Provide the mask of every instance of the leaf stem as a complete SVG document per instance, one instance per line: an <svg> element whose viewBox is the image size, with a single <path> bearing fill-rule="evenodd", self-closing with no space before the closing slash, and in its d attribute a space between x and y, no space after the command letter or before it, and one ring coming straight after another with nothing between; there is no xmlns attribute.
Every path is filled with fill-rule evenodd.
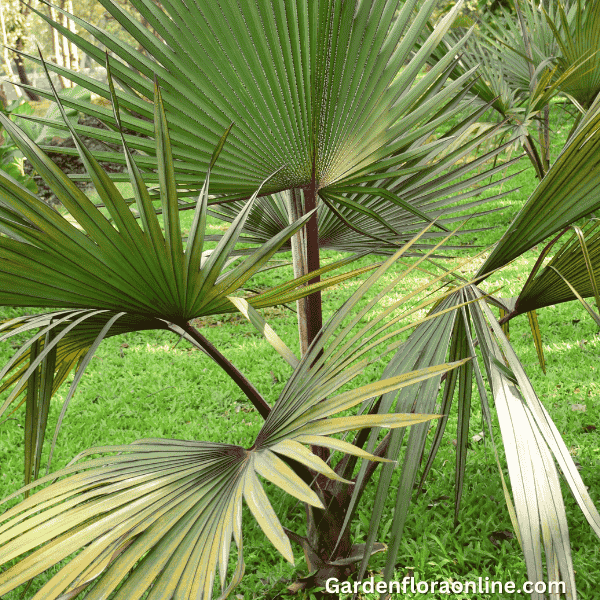
<svg viewBox="0 0 600 600"><path fill-rule="evenodd" d="M249 380L207 339L192 325L187 322L183 324L178 324L200 348L206 352L229 376L241 389L261 415L265 420L272 409L259 392Z"/></svg>

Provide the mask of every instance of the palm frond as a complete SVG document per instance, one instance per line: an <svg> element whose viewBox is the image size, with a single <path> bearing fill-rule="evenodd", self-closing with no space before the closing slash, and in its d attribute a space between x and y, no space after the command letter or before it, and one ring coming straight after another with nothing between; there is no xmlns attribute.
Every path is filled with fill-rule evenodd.
<svg viewBox="0 0 600 600"><path fill-rule="evenodd" d="M571 3L568 9L561 3L542 4L527 0L519 0L514 3L514 9L501 8L499 14L491 11L484 12L481 16L476 34L467 41L460 57L450 74L451 80L456 80L477 66L479 76L469 91L469 95L476 104L487 104L494 109L485 118L504 121L503 132L518 146L522 146L532 163L540 180L547 171L550 160L551 131L549 123L550 101L560 95L566 95L581 112L588 108L598 93L598 56L594 33L598 27L597 11L586 11L582 2ZM442 59L449 48L456 43L459 34L451 29L431 55L429 61L432 66Z"/></svg>
<svg viewBox="0 0 600 600"><path fill-rule="evenodd" d="M571 72L561 86L561 91L576 101L583 109L588 109L600 92L600 54L598 50L597 40L600 33L600 16L597 10L586 7L583 2L578 1L572 3L570 11L560 2L556 8L556 14L544 11L547 22L553 33L560 50L557 64L561 71L565 72L573 65L582 65L575 72Z"/></svg>
<svg viewBox="0 0 600 600"><path fill-rule="evenodd" d="M575 231L571 235L556 252L554 256L543 268L534 270L531 274L516 300L513 310L513 314L519 314L547 306L577 299L578 295L583 298L595 297L597 305L600 301L598 290L600 278L600 233L597 221L592 221L583 229L574 226ZM558 241L557 236L548 249Z"/></svg>
<svg viewBox="0 0 600 600"><path fill-rule="evenodd" d="M481 275L502 266L552 235L560 231L577 220L588 215L600 207L600 199L593 192L600 183L600 103L596 101L579 125L578 129L569 140L548 172L517 215L480 270Z"/></svg>
<svg viewBox="0 0 600 600"><path fill-rule="evenodd" d="M323 0L286 7L263 0L240 3L220 0L205 8L175 0L159 8L150 0L132 0L132 13L110 0L102 0L103 8L138 41L138 49L60 9L55 8L111 52L110 69L122 88L115 93L123 110L122 125L143 135L124 135L130 148L142 151L136 160L147 183L157 184L159 155L148 120L153 117L154 76L159 78L173 157L176 186L187 191L199 190L213 148L226 126L236 122L219 161L211 170L210 188L212 213L229 220L238 215L245 200L262 184L265 197L258 198L244 227L245 241L264 242L290 223L272 194L315 184L323 199L320 211L322 246L347 251L382 248L392 253L423 226L446 211L437 228L452 222L452 213L465 209L477 214L484 201L467 202L475 193L476 178L460 183L466 173L481 169L485 162L471 161L459 167L467 155L495 134L491 130L452 154L446 151L487 106L480 106L450 131L439 134L439 128L468 107L465 96L473 84L475 65L449 81L466 40L457 38L424 76L422 68L449 28L460 7L460 3L421 40L421 49L412 56L411 50L424 31L436 1L428 0L417 7L417 1L378 0L370 5ZM109 126L109 131L75 126L78 133L119 143L118 118L111 111L85 101L75 102L77 110L94 115ZM39 15L101 65L105 64L105 52L39 11ZM47 68L109 100L111 86L50 63ZM98 152L97 159L125 164L127 159L119 152ZM139 25L134 14L139 14L154 28L158 38ZM347 222L357 222L356 231L348 232ZM372 217L379 213L391 229ZM63 98L65 105L74 106L72 98ZM126 180L117 173L112 180Z"/></svg>
<svg viewBox="0 0 600 600"><path fill-rule="evenodd" d="M507 459L520 536L529 576L543 581L542 546L546 558L547 580L563 580L567 586L567 595L574 595L574 577L564 504L560 492L560 483L555 463L559 465L576 501L596 534L600 536L600 516L589 495L570 454L556 427L535 393L518 359L486 304L480 301L481 312L471 312L483 353L486 371L491 382ZM491 327L491 332L483 319L483 315Z"/></svg>

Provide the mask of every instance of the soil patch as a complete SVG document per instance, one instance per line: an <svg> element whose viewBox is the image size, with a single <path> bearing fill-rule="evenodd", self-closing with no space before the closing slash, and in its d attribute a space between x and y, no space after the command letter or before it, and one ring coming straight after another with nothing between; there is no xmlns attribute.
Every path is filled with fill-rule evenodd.
<svg viewBox="0 0 600 600"><path fill-rule="evenodd" d="M86 174L86 170L80 157L65 154L58 152L47 152L48 155L59 168L67 175L76 174ZM33 174L38 190L38 196L48 204L55 207L60 204L57 198L50 188L40 176L36 175L31 164L26 159L24 167L26 173ZM122 145L103 142L89 137L82 136L82 140L86 147L93 153L107 151L121 151ZM81 115L78 121L79 125L109 129L102 122L93 116ZM113 163L99 162L107 173L118 173L126 170L126 166ZM65 139L55 138L56 142L49 145L63 148L75 148L75 144L71 137ZM74 181L81 190L88 190L92 185L88 182ZM126 133L135 133L127 131Z"/></svg>

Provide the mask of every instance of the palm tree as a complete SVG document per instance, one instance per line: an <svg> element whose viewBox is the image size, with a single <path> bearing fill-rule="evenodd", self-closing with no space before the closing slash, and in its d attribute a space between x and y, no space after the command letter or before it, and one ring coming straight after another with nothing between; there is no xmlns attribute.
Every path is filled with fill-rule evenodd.
<svg viewBox="0 0 600 600"><path fill-rule="evenodd" d="M381 325L387 311L363 326L360 321L376 303L361 306L365 295L411 246L411 241L383 263L339 275L309 286L304 285L315 273L244 298L235 294L311 216L307 214L241 261L230 258L257 191L214 249L204 251L210 172L226 142L227 130L213 154L187 243L183 247L170 144L158 86L155 120L164 235L131 151L124 145L131 183L140 211L140 225L112 181L72 129L74 139L97 190L112 218L112 224L24 133L7 118L0 117L17 144L68 209L79 228L54 211L8 175L0 175L3 209L0 214L1 302L12 305L58 306L60 310L8 320L0 325L3 340L35 330L0 373L9 376L2 388L12 387L0 415L15 407L24 392L26 413L25 446L25 502L4 512L0 529L0 560L5 563L29 550L38 549L0 574L0 592L2 596L81 548L85 551L36 593L35 598L74 597L93 583L92 597L105 597L119 587L118 597L136 597L150 589L155 598L175 593L211 596L217 569L224 596L239 583L244 570L240 510L243 497L266 535L284 557L293 562L291 544L258 480L258 474L317 510L326 511L327 498L320 488L311 489L311 472L347 484L326 462L310 452L303 444L314 444L377 462L389 461L329 435L372 427L398 428L431 420L437 415L371 415L332 417L380 393L405 387L461 366L467 359L395 376L344 391L340 389L397 347L388 341L404 329L390 330L392 323ZM218 363L246 394L266 421L252 448L196 441L145 439L131 445L93 448L80 454L80 459L103 453L103 458L79 462L49 476L38 478L51 396L75 367L76 373L57 423L49 460L69 402L86 367L104 337L145 329L167 329L189 340ZM275 405L271 408L257 389L189 322L196 317L234 311L237 307L255 323L295 370ZM255 309L292 300L365 271L375 271L329 321L301 361L266 324ZM238 565L229 582L227 574L232 537L238 546ZM61 480L28 497L31 489L57 478ZM144 560L129 578L131 566L145 556ZM411 313L436 301L432 297ZM80 486L82 474L91 485Z"/></svg>
<svg viewBox="0 0 600 600"><path fill-rule="evenodd" d="M100 2L141 43L144 53L71 16L112 53L109 63L120 90L50 64L49 68L107 98L114 96L124 113L64 98L64 103L102 118L114 131L96 133L80 126L74 129L141 151L134 164L128 153L102 153L98 159L126 162L132 172L136 204L151 228L155 192L144 193L142 184L159 185L160 209L167 219L165 250L175 292L179 287L177 207L211 211L231 220L244 241L261 242L284 230L274 253L304 220L307 229L291 238L296 274L314 287L294 292L300 296L319 289L320 247L338 247L344 250L417 251L421 262L447 245L449 225L462 210L476 210L485 200L463 202L481 191L468 189L501 169L502 165L482 174L474 171L503 150L502 146L480 159L463 161L489 134L455 145L489 107L481 104L465 119L475 66L454 77L465 39L457 40L424 76L420 73L448 31L459 5L421 40L436 0L428 0L413 14L417 1L340 2L334 0L288 3L267 1L187 3L180 0L165 1L163 13L151 0L132 0L132 4L160 37L148 32L114 2ZM491 411L483 375L489 380L507 453L514 503L506 486L506 496L532 581L545 579L540 541L542 535L550 579L564 579L571 594L575 588L564 510L560 496L554 455L597 532L597 514L558 433L554 429L486 302L506 307L499 299L485 298L475 285L460 281L457 289L437 302L429 318L396 350L377 385L359 395L367 426L402 423L402 415L412 411L431 416L445 371L441 412L449 413L458 381L459 431L456 474L457 520L464 479L472 383L475 376L485 416ZM335 478L349 479L354 473L358 449L324 474L329 445L302 432L314 452L286 454L294 471L302 479L301 456L318 477L311 487L320 503L290 475L285 486L309 504L309 537L286 533L301 545L316 574L310 582L316 584L327 570L360 560L359 579L373 550L384 499L388 493L392 466L386 464L381 472L367 547L353 550L347 527L374 468L363 462L352 490ZM274 452L280 438L313 418L329 416L324 399L338 384L343 362L344 337L333 337L331 351L325 342L346 313L322 328L319 296L313 293L301 309L302 358L298 361L268 332L273 344L297 367L287 390L266 416L265 430L251 451ZM508 254L523 251L567 224L565 220L597 206L585 193L596 178L578 169L578 162L596 149L598 134L591 116L564 154L563 166L551 169L526 209L537 218L510 230L479 277L506 263ZM403 429L396 429L380 440L377 428L359 433L352 444L372 456L403 461L385 576L390 578L424 447L427 425L415 425L402 452ZM253 478L241 449L198 446L197 451L222 466L228 502L198 548L194 570L181 585L180 573L169 570L171 585L207 586L217 563L208 535L226 516L237 515L241 494L252 503L252 495L234 473ZM148 548L141 543L129 555L131 562L117 560L107 571L102 571L130 539L112 539L72 575L80 579L61 580L62 590L89 582L102 572L99 595L115 573L122 577ZM569 197L558 182L569 171L577 194L567 217L553 221L546 208ZM52 370L38 353L52 344L51 334L32 351L17 384L20 392L36 365ZM281 532L268 509L253 511L279 549L289 557ZM106 62L105 52L53 22L61 32L99 62ZM207 164L212 174L202 193L203 205L176 203L175 196L199 190ZM107 192L101 198L109 208L115 192L89 159L91 179ZM24 237L33 214L11 214L11 235ZM28 151L59 189L71 189L30 146ZM210 157L229 123L236 123L216 164ZM167 320L209 351L185 325L187 311ZM219 311L234 304L260 325L258 318L243 302L220 298ZM123 210L113 213L120 234L135 228ZM84 220L94 207L67 199L68 208ZM313 526L323 505L333 527L327 533ZM217 481L204 478L207 511L212 508ZM159 526L146 536L173 540L188 530L166 533ZM315 380L315 394L296 399L301 382ZM102 336L113 314L86 339L87 348ZM426 470L430 467L447 419L442 417ZM148 121L164 101L164 113L155 132ZM31 321L21 327L43 326L37 340L51 333L47 322ZM221 528L216 539L229 541L240 530ZM105 235L91 220L85 228L89 237ZM371 332L367 327L351 337L357 345ZM474 359L476 340L483 354L483 370ZM121 135L121 125L150 137ZM34 514L44 496L33 496L30 505ZM60 484L49 492L59 498L67 489ZM220 247L231 249L232 236L220 239ZM1 299L15 304L16 289ZM153 566L150 558L133 581ZM162 101L153 82L156 75L161 83ZM37 401L26 386L32 412ZM261 195L246 203L262 182ZM417 241L406 241L427 225ZM167 555L164 544L152 556ZM66 477L86 465L59 473ZM400 381L412 382L396 394ZM102 276L115 277L116 266ZM67 354L72 369L77 357ZM297 289L298 280L284 290ZM218 559L221 575L226 563ZM88 544L83 534L76 543ZM142 447L122 451L144 452Z"/></svg>

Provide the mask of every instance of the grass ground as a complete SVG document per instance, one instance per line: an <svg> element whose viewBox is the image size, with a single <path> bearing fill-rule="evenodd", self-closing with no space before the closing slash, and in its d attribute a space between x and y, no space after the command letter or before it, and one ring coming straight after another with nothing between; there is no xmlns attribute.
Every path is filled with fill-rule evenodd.
<svg viewBox="0 0 600 600"><path fill-rule="evenodd" d="M95 445L126 443L142 437L172 437L235 443L249 447L261 426L261 418L227 376L204 355L164 332L142 332L105 340L92 361L69 408L57 445L52 469L64 466L77 452ZM461 508L461 525L456 529L452 528L456 423L455 412L449 419L445 438L422 494L415 498L396 563L396 579L413 574L418 581L465 581L488 577L495 581L523 583L527 577L518 542L513 536L493 455L485 441L472 440L467 461L467 482ZM598 380L600 341L597 328L577 303L553 306L538 312L547 362L547 376L540 371L526 317L511 321L511 340L537 392L547 408L576 460L594 501L600 502L600 434L596 427L600 410L600 387ZM218 318L205 318L196 323L207 337L250 378L271 403L275 401L291 371L252 327L235 315ZM306 570L300 549L295 547L296 567L288 566L268 542L248 512L244 513L246 576L236 593L246 599L287 597L286 586ZM600 544L565 489L579 598L592 600L599 585ZM0 427L0 498L15 490L22 482L23 416L18 412ZM523 163L514 169L526 168L512 183L521 188L500 203L506 208L469 225L491 227L471 241L485 247L495 242L536 185L531 170ZM516 296L538 255L533 249L484 284L490 289L502 285L501 296ZM284 525L304 534L303 507L284 494L271 493L274 506ZM294 312L280 307L265 311L265 318L291 347L298 349ZM359 283L348 282L324 293L325 316L330 315ZM352 528L356 544L363 541L369 528L370 508L367 497ZM290 268L266 272L257 277L257 285L270 286L291 275ZM394 507L390 498L378 541L387 542ZM65 385L52 404L49 423L55 423L67 390ZM474 408L470 435L475 436L482 430L480 410ZM385 563L382 555L375 555L370 562L371 573L378 574ZM0 361L3 365L14 350L6 341L0 348ZM0 319L26 313L27 309L0 309ZM415 276L403 284L407 291L418 282ZM408 592L407 598L437 598ZM507 597L494 594L482 594L481 599ZM219 223L212 221L213 233L221 231Z"/></svg>

